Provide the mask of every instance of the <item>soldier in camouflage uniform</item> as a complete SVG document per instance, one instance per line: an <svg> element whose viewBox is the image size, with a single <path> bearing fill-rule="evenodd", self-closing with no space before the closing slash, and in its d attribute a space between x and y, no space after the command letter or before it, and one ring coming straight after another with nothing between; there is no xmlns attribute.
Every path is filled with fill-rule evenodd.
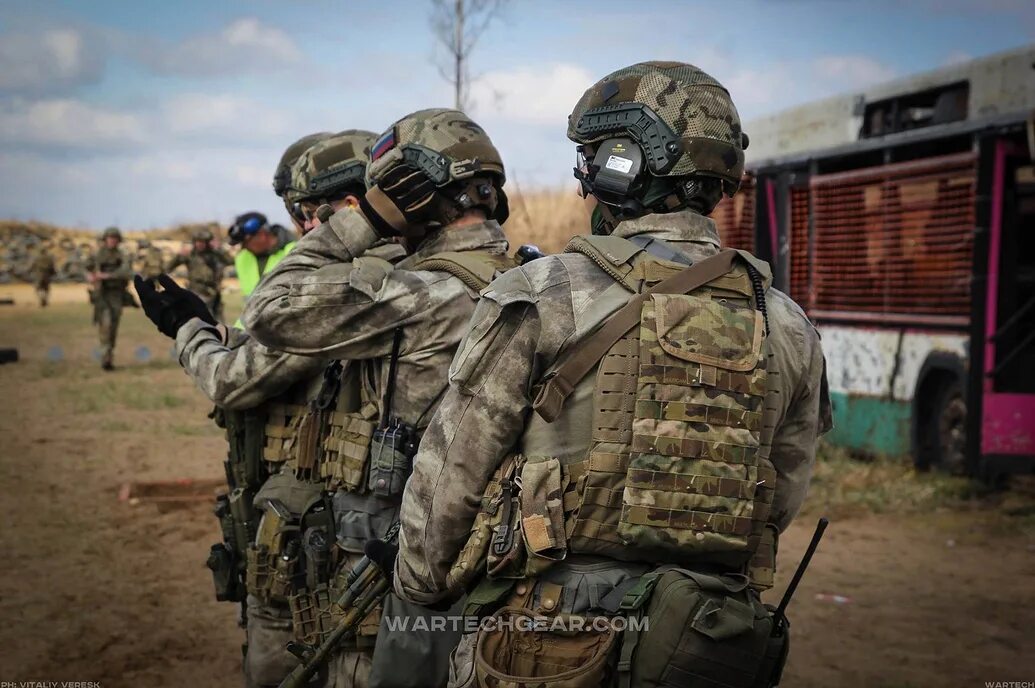
<svg viewBox="0 0 1035 688"><path fill-rule="evenodd" d="M153 282L164 272L164 263L161 250L146 239L142 239L138 241L138 259L140 262L138 272L142 275L144 279Z"/></svg>
<svg viewBox="0 0 1035 688"><path fill-rule="evenodd" d="M480 289L511 262L506 256L508 245L499 224L508 214L503 193L504 170L497 152L479 126L457 111L428 109L401 119L374 144L368 178L371 188L359 201L359 209L343 208L302 239L252 295L243 318L249 333L267 346L297 353L338 359L360 383L359 403L340 422L351 427L332 431L339 458L327 452L313 469L326 477L331 490L338 548L346 565L361 557L365 541L382 535L397 518L400 497L415 446L431 418L445 386L446 369L458 345ZM331 686L342 687L372 684L432 686L445 682L446 658L457 638L449 633L412 634L380 633L371 658L369 630L360 629L359 647L338 653L330 662ZM371 248L387 239L400 238L408 256L395 264L368 256ZM418 617L429 613L388 597L384 614ZM332 144L330 139L312 148L307 159L314 164ZM298 613L315 606L300 598L293 606Z"/></svg>
<svg viewBox="0 0 1035 688"><path fill-rule="evenodd" d="M607 76L583 96L569 120L568 134L585 160L575 174L596 204L591 237L575 237L564 254L542 258L504 275L484 291L461 349L450 367L449 387L423 439L403 499L395 592L420 604L437 603L473 586L470 611L485 613L506 604L541 614L604 615L642 613L650 599L651 642L626 634L620 656L614 635L575 635L531 642L491 633L465 636L452 667L456 686L478 677L479 685L560 685L547 677L572 670L567 686L616 685L667 685L652 669L667 670L671 685L700 685L683 663L698 655L685 644L704 638L704 656L721 663L729 659L718 639L744 632L757 643L739 648L746 684L729 679L723 668L701 685L769 685L754 662L767 643L769 616L738 574L749 574L753 591L771 586L776 534L788 526L803 502L813 465L818 434L830 428L824 359L817 333L794 301L770 285L769 265L745 253L722 252L714 223L707 216L721 197L739 188L746 140L727 90L702 71L686 63L641 63ZM711 639L663 622L673 599L686 615L698 609L685 598L648 595L654 585L668 585L662 565L688 567L676 576L687 586L707 588L717 601L713 620L727 630ZM697 287L668 292L671 276L709 273ZM616 312L631 318L596 331ZM643 301L642 292L657 285L661 294ZM748 612L727 625L729 609ZM670 653L651 665L651 651Z"/></svg>
<svg viewBox="0 0 1035 688"><path fill-rule="evenodd" d="M31 269L34 281L35 289L40 302L41 307L46 307L48 303L51 281L56 273L56 267L54 259L47 244L43 244L40 248L39 252L32 264Z"/></svg>
<svg viewBox="0 0 1035 688"><path fill-rule="evenodd" d="M94 322L99 326L100 342L102 350L101 362L104 370L113 370L113 356L122 310L125 305L133 304L132 298L126 290L129 280L133 277L132 262L130 258L121 248L122 235L116 227L108 227L101 235L102 244L86 263L87 280L91 287L91 300L94 306Z"/></svg>
<svg viewBox="0 0 1035 688"><path fill-rule="evenodd" d="M222 320L222 310L221 287L224 269L235 261L226 253L213 245L214 237L209 229L198 229L192 235L193 246L187 254L182 253L173 258L166 267L166 272L171 273L181 265L187 266L188 289L199 295L205 303L207 308L218 320Z"/></svg>

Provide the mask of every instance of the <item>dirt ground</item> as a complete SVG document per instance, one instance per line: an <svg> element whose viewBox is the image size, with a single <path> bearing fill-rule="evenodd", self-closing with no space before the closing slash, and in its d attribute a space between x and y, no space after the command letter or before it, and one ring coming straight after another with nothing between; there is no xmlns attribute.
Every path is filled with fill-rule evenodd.
<svg viewBox="0 0 1035 688"><path fill-rule="evenodd" d="M36 308L27 287L0 286L0 297L15 296L16 306L0 306L0 347L18 347L22 361L0 367L0 529L0 681L94 681L107 688L239 685L241 631L235 625L236 607L213 600L210 576L203 562L219 531L206 502L173 508L119 501L119 489L127 481L219 479L225 449L219 432L205 416L210 406L170 357L171 343L156 332L137 309L125 312L114 373L103 373L94 355L97 344L83 287L59 285L51 308ZM875 513L832 506L833 523L791 607L792 651L784 686L982 686L991 681L1035 681L1035 534L1031 515L1034 498L1006 511L998 499L985 499L957 509L939 509L926 513ZM809 540L816 516L829 510L814 500L781 541L781 584L769 600L774 602Z"/></svg>

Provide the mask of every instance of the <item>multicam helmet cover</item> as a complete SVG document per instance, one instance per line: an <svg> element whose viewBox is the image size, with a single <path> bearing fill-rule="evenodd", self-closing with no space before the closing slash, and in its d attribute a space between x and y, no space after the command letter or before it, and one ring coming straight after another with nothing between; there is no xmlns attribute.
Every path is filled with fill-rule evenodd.
<svg viewBox="0 0 1035 688"><path fill-rule="evenodd" d="M481 174L491 174L498 178L499 186L506 180L501 156L484 130L461 111L446 109L427 109L415 112L397 121L376 140L371 151L371 162L368 168L368 187L374 185L388 171L400 164L409 164L423 171L439 187Z"/></svg>
<svg viewBox="0 0 1035 688"><path fill-rule="evenodd" d="M295 202L309 198L326 199L339 194L344 190L357 187L365 189L367 168L370 158L370 149L377 137L375 133L361 130L348 130L320 139L300 154L291 168L291 181L284 195L285 201Z"/></svg>
<svg viewBox="0 0 1035 688"><path fill-rule="evenodd" d="M626 136L633 139L643 151L647 171L654 176L713 176L722 179L725 192L731 195L739 188L744 169L744 150L747 144L738 113L727 90L717 81L698 67L681 62L643 62L618 70L600 80L583 95L569 117L567 136L574 142L591 145L618 136Z"/></svg>
<svg viewBox="0 0 1035 688"><path fill-rule="evenodd" d="M324 138L332 136L332 132L319 132L304 136L289 145L280 158L273 177L273 189L278 197L283 197L290 186L291 178L291 167L306 150L316 143Z"/></svg>

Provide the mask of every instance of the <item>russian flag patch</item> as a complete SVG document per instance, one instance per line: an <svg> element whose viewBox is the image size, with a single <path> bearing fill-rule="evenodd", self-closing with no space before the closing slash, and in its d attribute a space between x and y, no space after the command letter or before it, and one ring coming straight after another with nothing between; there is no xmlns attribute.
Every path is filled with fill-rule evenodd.
<svg viewBox="0 0 1035 688"><path fill-rule="evenodd" d="M394 127L384 134L376 141L371 150L371 161L375 161L396 145L395 127Z"/></svg>

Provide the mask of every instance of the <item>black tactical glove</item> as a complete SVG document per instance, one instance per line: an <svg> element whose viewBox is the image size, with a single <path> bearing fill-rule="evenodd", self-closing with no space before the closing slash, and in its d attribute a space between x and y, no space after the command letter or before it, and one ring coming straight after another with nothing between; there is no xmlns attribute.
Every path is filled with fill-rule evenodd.
<svg viewBox="0 0 1035 688"><path fill-rule="evenodd" d="M434 218L436 210L434 199L436 187L433 181L423 172L409 165L399 165L386 173L359 201L361 211L382 238L398 235L409 236L414 228L423 230L423 225Z"/></svg>
<svg viewBox="0 0 1035 688"><path fill-rule="evenodd" d="M364 553L384 574L390 582L394 575L395 562L399 551L399 546L394 542L389 543L379 539L373 539L365 542L364 547Z"/></svg>
<svg viewBox="0 0 1035 688"><path fill-rule="evenodd" d="M200 318L208 324L216 325L217 321L199 296L193 292L182 288L168 274L162 274L157 278L164 290L159 293L151 280L144 280L138 273L134 278L134 284L145 315L158 327L159 331L171 338L175 338L180 327L194 317Z"/></svg>

